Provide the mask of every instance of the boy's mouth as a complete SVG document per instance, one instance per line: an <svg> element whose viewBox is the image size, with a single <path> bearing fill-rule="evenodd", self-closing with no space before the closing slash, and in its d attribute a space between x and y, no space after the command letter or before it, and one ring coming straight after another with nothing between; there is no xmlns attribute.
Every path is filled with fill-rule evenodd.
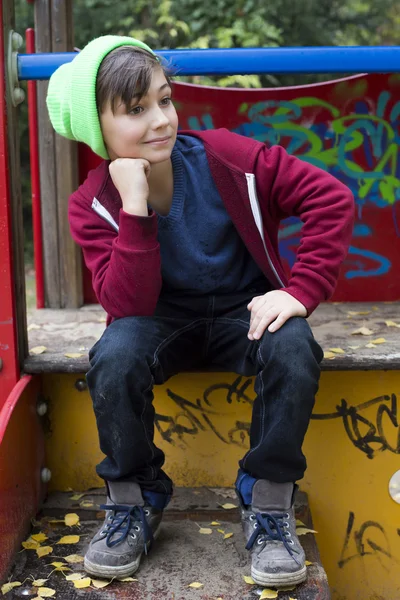
<svg viewBox="0 0 400 600"><path fill-rule="evenodd" d="M153 138L153 139L146 142L144 143L149 144L154 144L159 145L166 144L171 138L171 136L165 136L163 137Z"/></svg>

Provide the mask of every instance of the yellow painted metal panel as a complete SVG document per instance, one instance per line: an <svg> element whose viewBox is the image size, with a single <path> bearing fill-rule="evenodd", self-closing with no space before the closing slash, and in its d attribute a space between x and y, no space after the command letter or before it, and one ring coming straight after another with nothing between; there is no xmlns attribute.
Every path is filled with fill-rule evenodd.
<svg viewBox="0 0 400 600"><path fill-rule="evenodd" d="M388 487L390 478L400 467L400 437L398 419L397 397L400 392L400 372L324 372L313 416L304 447L309 467L300 487L308 492L323 562L328 574L334 600L398 600L400 596L400 506L389 495ZM196 486L231 486L235 478L238 459L246 452L252 403L254 396L252 379L229 374L213 373L181 374L156 389L157 434L156 441L166 453L166 469L177 485ZM59 490L71 487L78 490L101 485L93 469L100 459L95 421L88 392L78 392L74 385L77 377L72 375L49 375L44 378L44 393L50 400L48 447L48 464L53 474L52 487Z"/></svg>

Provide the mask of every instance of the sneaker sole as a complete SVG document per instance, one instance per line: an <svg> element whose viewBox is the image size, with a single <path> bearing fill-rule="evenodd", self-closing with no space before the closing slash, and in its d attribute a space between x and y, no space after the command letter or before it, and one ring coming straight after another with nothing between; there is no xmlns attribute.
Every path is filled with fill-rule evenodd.
<svg viewBox="0 0 400 600"><path fill-rule="evenodd" d="M307 576L307 569L305 565L303 568L298 571L291 573L278 573L270 574L258 571L252 567L251 570L251 575L253 579L256 583L260 585L275 586L275 587L284 586L292 584L297 584L301 583L306 580Z"/></svg>
<svg viewBox="0 0 400 600"><path fill-rule="evenodd" d="M84 562L84 569L89 575L107 578L111 578L115 577L118 578L127 577L133 574L138 570L143 552L143 550L136 560L128 564L114 567L112 566L93 563L85 557ZM155 540L159 535L161 528L161 523L152 535Z"/></svg>

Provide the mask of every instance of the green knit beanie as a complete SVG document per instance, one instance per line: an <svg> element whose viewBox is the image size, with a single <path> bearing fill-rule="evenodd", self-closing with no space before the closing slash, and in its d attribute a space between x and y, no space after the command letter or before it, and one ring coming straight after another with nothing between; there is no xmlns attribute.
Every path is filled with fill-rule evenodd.
<svg viewBox="0 0 400 600"><path fill-rule="evenodd" d="M150 47L135 38L129 37L108 35L93 39L71 62L61 65L50 77L46 101L51 122L57 133L69 139L86 143L95 153L105 159L109 158L103 139L96 102L96 84L97 74L102 61L113 49L122 46L137 46L154 54Z"/></svg>

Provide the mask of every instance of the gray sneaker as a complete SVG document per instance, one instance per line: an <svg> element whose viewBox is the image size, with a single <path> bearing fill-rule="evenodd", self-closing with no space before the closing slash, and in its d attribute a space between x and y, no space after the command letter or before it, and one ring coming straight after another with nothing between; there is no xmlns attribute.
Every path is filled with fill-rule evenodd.
<svg viewBox="0 0 400 600"><path fill-rule="evenodd" d="M158 537L163 512L154 508L144 502L139 485L132 482L108 482L108 493L107 504L99 507L106 510L106 517L102 526L91 541L84 559L84 568L87 573L94 576L110 578L115 577L120 578L130 576L138 569L143 552L147 554L152 544L154 538Z"/></svg>
<svg viewBox="0 0 400 600"><path fill-rule="evenodd" d="M240 494L238 494L241 505L241 511L242 523L247 543L246 547L251 553L251 576L258 585L279 587L303 582L306 578L305 554L296 534L296 526L293 507L294 483L276 483L266 480L257 480L253 487L251 508L244 506Z"/></svg>

